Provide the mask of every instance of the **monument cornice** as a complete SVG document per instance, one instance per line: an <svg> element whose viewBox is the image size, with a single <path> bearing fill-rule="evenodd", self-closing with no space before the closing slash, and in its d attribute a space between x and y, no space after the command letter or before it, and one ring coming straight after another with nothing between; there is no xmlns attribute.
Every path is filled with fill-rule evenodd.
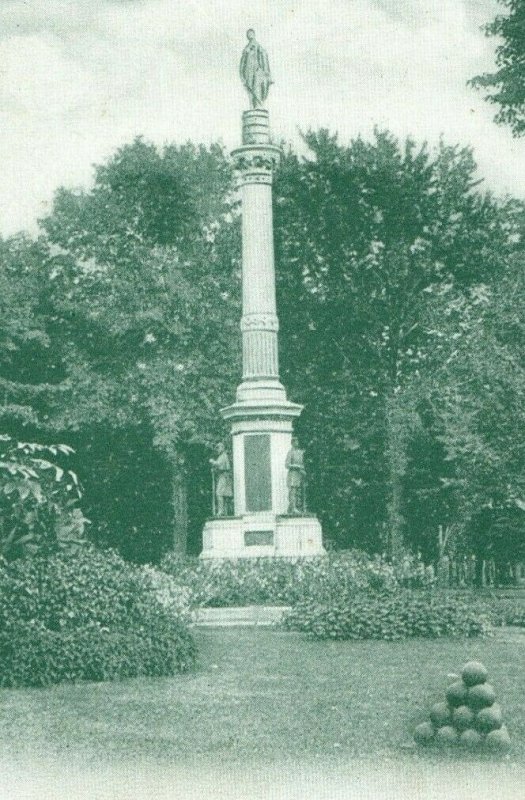
<svg viewBox="0 0 525 800"><path fill-rule="evenodd" d="M225 408L221 409L221 414L224 420L239 421L244 421L256 419L268 421L279 419L290 419L299 417L304 406L288 401L274 401L254 400L252 401L244 401L237 402Z"/></svg>

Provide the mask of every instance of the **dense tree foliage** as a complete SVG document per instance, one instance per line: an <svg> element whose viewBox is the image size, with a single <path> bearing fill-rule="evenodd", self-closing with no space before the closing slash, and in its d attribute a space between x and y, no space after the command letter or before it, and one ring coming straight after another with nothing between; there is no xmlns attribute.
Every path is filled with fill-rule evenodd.
<svg viewBox="0 0 525 800"><path fill-rule="evenodd" d="M167 147L162 152L139 139L120 150L108 164L97 168L93 190L79 193L62 190L57 195L52 215L42 222L54 254L49 258L56 322L65 343L63 354L71 390L67 401L55 410L64 414L59 427L82 431L92 427L91 441L77 442L77 450L89 446L97 462L112 457L104 445L108 435L120 453L125 440L129 445L128 459L114 464L119 513L125 510L131 537L143 551L146 532L139 524L146 505L151 524L160 529L175 527L175 544L184 549L186 532L186 492L188 451L197 446L203 448L223 434L218 409L229 400L237 362L237 311L232 257L226 248L228 232L217 242L222 227L231 227L230 170L221 148ZM167 496L151 482L154 475L162 487L171 486L174 520L158 513L156 496ZM110 517L111 526L119 528L114 515ZM128 495L132 484L134 497Z"/></svg>
<svg viewBox="0 0 525 800"><path fill-rule="evenodd" d="M345 146L324 130L305 137L311 152L305 160L288 151L276 179L274 197L282 378L292 398L306 405L298 429L308 457L310 506L321 516L326 536L336 544L399 553L403 540L431 560L440 554L440 540L502 554L508 528L523 530L523 338L523 206L512 200L499 200L478 189L471 150L442 144L433 152L378 131L373 141L356 140ZM207 461L211 444L225 433L218 409L230 402L240 375L240 225L230 163L220 147L169 146L161 150L138 139L97 169L90 191L60 190L38 241L18 237L2 244L0 354L3 423L10 433L37 432L39 442L65 441L78 451L71 461L84 486L83 511L92 522L91 535L133 558L156 558L167 546L186 547L188 503L191 545L196 551L210 493Z"/></svg>
<svg viewBox="0 0 525 800"><path fill-rule="evenodd" d="M522 136L525 132L525 0L498 0L509 10L507 15L498 15L485 29L487 35L499 37L501 42L496 49L496 57L497 72L487 73L474 78L469 82L475 87L488 90L486 99L500 107L495 119L496 123L509 125L515 136Z"/></svg>
<svg viewBox="0 0 525 800"><path fill-rule="evenodd" d="M64 445L45 445L16 441L6 434L0 434L0 556L6 559L13 559L29 555L47 556L64 547L77 547L83 540L86 521L77 503L81 495L76 474L70 470L64 470L56 463L57 457L70 455L71 449Z"/></svg>
<svg viewBox="0 0 525 800"><path fill-rule="evenodd" d="M524 300L525 280L523 252L508 259L504 274L494 281L473 287L468 296L460 295L447 286L432 310L432 327L440 344L436 347L432 367L425 378L427 398L440 427L438 438L445 450L447 462L454 467L446 478L445 487L455 498L456 513L454 517L470 548L510 559L525 556L525 479L523 468L525 453L525 380L524 337L525 331Z"/></svg>
<svg viewBox="0 0 525 800"><path fill-rule="evenodd" d="M407 140L403 147L387 133L377 133L373 143L357 139L347 148L325 132L307 135L313 158L301 162L290 153L279 178L276 195L276 219L284 377L294 396L307 403L302 429L316 483L311 488L312 502L323 516L327 530L343 545L350 540L365 546L398 548L403 525L402 494L408 443L413 416L423 398L417 390L430 368L437 337L428 323L433 308L447 286L461 298L483 282L495 280L505 273L507 260L514 251L521 222L520 208L510 201L499 201L476 190L475 163L470 150L442 145L435 155Z"/></svg>
<svg viewBox="0 0 525 800"><path fill-rule="evenodd" d="M2 275L9 293L5 296L12 318L6 320L1 377L19 407L30 389L5 383L19 381L55 381L61 390L50 393L48 385L30 388L37 402L15 409L39 426L66 434L78 453L75 466L85 487L84 506L102 540L119 546L129 557L157 557L161 546L185 545L187 464L205 460L206 448L224 433L217 410L229 401L238 365L238 320L236 263L221 228L233 228L231 212L231 171L221 148L167 147L161 151L139 139L119 151L107 164L97 168L93 189L85 191L58 190L52 214L41 222L45 235L37 244L13 241L5 244L6 262ZM27 355L29 346L38 351L32 362Z"/></svg>
<svg viewBox="0 0 525 800"><path fill-rule="evenodd" d="M26 439L33 430L45 427L50 398L63 389L64 372L49 334L50 314L46 276L42 268L46 255L46 249L41 241L34 242L28 237L21 235L6 241L0 240L0 395L0 423L5 430Z"/></svg>

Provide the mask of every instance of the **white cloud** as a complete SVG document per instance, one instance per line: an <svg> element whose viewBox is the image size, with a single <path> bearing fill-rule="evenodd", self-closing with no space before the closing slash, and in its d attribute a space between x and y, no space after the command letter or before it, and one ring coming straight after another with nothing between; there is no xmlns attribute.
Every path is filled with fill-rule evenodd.
<svg viewBox="0 0 525 800"><path fill-rule="evenodd" d="M525 142L513 140L508 130L493 125L493 110L465 83L470 77L493 66L494 41L485 38L478 27L499 10L495 0L327 0L266 0L256 5L252 0L2 0L0 7L0 146L4 171L0 188L0 232L5 234L30 225L48 209L53 191L59 184L76 185L89 182L93 162L102 162L118 146L140 133L156 142L221 140L234 147L240 135L240 113L246 102L236 71L247 27L254 27L269 53L275 82L269 101L275 134L298 142L297 130L322 126L338 131L344 140L361 133L368 135L376 124L397 133L435 142L443 132L447 141L472 144L487 184L497 190L525 194Z"/></svg>

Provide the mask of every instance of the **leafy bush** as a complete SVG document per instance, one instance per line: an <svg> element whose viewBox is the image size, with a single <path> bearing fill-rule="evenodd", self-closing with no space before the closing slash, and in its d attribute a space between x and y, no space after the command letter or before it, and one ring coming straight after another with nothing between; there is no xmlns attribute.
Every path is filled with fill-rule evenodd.
<svg viewBox="0 0 525 800"><path fill-rule="evenodd" d="M51 459L70 455L74 451L66 445L45 445L18 442L3 433L0 437L0 554L9 559L37 553L48 554L63 547L78 545L82 540L86 520L77 505L81 494L75 473L63 469Z"/></svg>
<svg viewBox="0 0 525 800"><path fill-rule="evenodd" d="M496 626L506 626L525 627L525 601L492 595L487 597L476 597L475 605L482 608L489 614L492 623Z"/></svg>
<svg viewBox="0 0 525 800"><path fill-rule="evenodd" d="M494 627L508 626L525 627L525 598L516 598L501 596L496 593L487 594L474 590L456 590L452 589L443 591L444 596L451 597L467 606L472 611L486 616Z"/></svg>
<svg viewBox="0 0 525 800"><path fill-rule="evenodd" d="M301 631L316 639L374 639L393 640L414 637L438 638L444 636L480 636L488 633L491 628L488 614L472 608L466 601L456 597L436 593L402 589L394 592L360 592L329 603L312 600L298 603L285 615L284 624L287 629Z"/></svg>
<svg viewBox="0 0 525 800"><path fill-rule="evenodd" d="M66 680L102 680L144 675L166 675L189 669L195 661L195 645L183 618L162 602L150 573L125 562L113 552L103 552L87 547L74 554L59 553L47 558L22 559L0 563L0 686L39 686Z"/></svg>
<svg viewBox="0 0 525 800"><path fill-rule="evenodd" d="M192 606L207 606L218 607L252 605L290 605L308 598L336 598L362 589L389 590L395 588L397 583L393 568L378 557L371 557L359 551L345 551L318 558L294 560L282 558L266 558L211 561L183 558L174 554L168 554L161 564L161 569L173 577L178 588L187 590Z"/></svg>
<svg viewBox="0 0 525 800"><path fill-rule="evenodd" d="M141 569L142 578L154 593L159 603L173 616L187 622L191 622L191 612L195 606L190 589L186 586L182 586L178 584L174 577L159 569L150 565L143 565Z"/></svg>
<svg viewBox="0 0 525 800"><path fill-rule="evenodd" d="M503 616L504 624L510 626L521 627L525 628L525 604L512 601L508 601L502 605L501 611Z"/></svg>

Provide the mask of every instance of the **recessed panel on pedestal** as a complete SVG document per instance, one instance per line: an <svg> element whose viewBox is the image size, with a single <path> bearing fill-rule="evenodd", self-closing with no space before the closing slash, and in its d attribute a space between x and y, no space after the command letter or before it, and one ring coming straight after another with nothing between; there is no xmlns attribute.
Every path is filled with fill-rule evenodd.
<svg viewBox="0 0 525 800"><path fill-rule="evenodd" d="M244 543L246 547L255 546L274 546L274 533L270 530L263 530L261 531L246 531L244 534Z"/></svg>
<svg viewBox="0 0 525 800"><path fill-rule="evenodd" d="M249 513L272 510L272 502L270 438L270 434L254 434L244 436L244 459L245 477L246 511Z"/></svg>

